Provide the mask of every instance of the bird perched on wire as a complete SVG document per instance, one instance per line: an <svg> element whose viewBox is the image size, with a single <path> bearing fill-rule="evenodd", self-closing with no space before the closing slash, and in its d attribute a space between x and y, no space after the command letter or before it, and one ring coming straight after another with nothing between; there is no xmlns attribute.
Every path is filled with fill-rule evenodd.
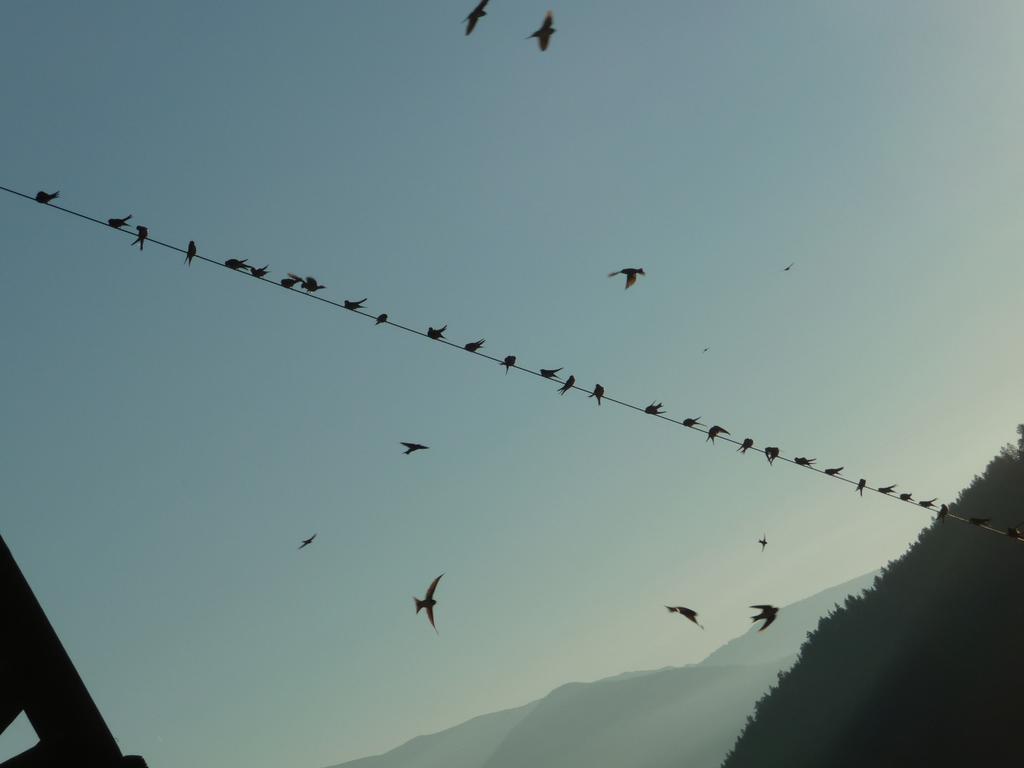
<svg viewBox="0 0 1024 768"><path fill-rule="evenodd" d="M187 248L185 262L185 266L191 266L192 261L197 255L197 248L196 244L194 240L190 240Z"/></svg>
<svg viewBox="0 0 1024 768"><path fill-rule="evenodd" d="M407 448L402 455L409 455L415 451L429 449L429 446L424 445L416 443L404 442L399 443Z"/></svg>
<svg viewBox="0 0 1024 768"><path fill-rule="evenodd" d="M697 417L695 418L685 418L682 423L684 427L693 428L697 426L705 426L698 420L702 417Z"/></svg>
<svg viewBox="0 0 1024 768"><path fill-rule="evenodd" d="M427 336L431 339L436 340L440 340L445 338L443 334L447 328L447 324L439 328L428 327Z"/></svg>
<svg viewBox="0 0 1024 768"><path fill-rule="evenodd" d="M605 390L603 386L597 383L589 397L597 399L597 404L600 405L605 392Z"/></svg>
<svg viewBox="0 0 1024 768"><path fill-rule="evenodd" d="M561 367L554 369L540 369L540 375L544 378L550 379L555 377L562 369Z"/></svg>
<svg viewBox="0 0 1024 768"><path fill-rule="evenodd" d="M53 193L48 193L44 191L39 191L35 196L35 201L42 204L49 204L53 200L58 198L60 194L59 190Z"/></svg>
<svg viewBox="0 0 1024 768"><path fill-rule="evenodd" d="M467 24L465 34L466 36L470 35L474 30L479 20L486 15L485 8L490 0L481 0L463 21Z"/></svg>
<svg viewBox="0 0 1024 768"><path fill-rule="evenodd" d="M899 499L906 502L913 501L911 493L899 493Z"/></svg>
<svg viewBox="0 0 1024 768"><path fill-rule="evenodd" d="M796 457L794 460L795 463L801 466L805 466L810 467L815 463L816 459L809 459L805 457Z"/></svg>
<svg viewBox="0 0 1024 768"><path fill-rule="evenodd" d="M1006 532L1009 537L1020 540L1024 538L1024 532L1020 528L1020 524L1016 527L1008 527Z"/></svg>
<svg viewBox="0 0 1024 768"><path fill-rule="evenodd" d="M698 615L696 611L683 606L665 606L670 613L677 613L681 616L686 618L701 628L704 629L703 625L699 622L697 617Z"/></svg>
<svg viewBox="0 0 1024 768"><path fill-rule="evenodd" d="M836 468L829 468L824 470L824 474L831 476L836 476L840 474L844 467L840 467Z"/></svg>
<svg viewBox="0 0 1024 768"><path fill-rule="evenodd" d="M437 633L433 610L437 603L433 596L437 587L438 583L444 574L442 573L431 583L426 593L425 597L421 600L414 596L417 615L422 609L426 609L428 619Z"/></svg>
<svg viewBox="0 0 1024 768"><path fill-rule="evenodd" d="M933 504L937 501L937 497L931 500L917 501L918 505L925 508L930 509L935 505Z"/></svg>
<svg viewBox="0 0 1024 768"><path fill-rule="evenodd" d="M858 481L855 491L859 493L859 495L863 496L863 492L866 486L866 479L862 478Z"/></svg>
<svg viewBox="0 0 1024 768"><path fill-rule="evenodd" d="M948 506L946 504L942 504L939 509L937 514L937 518L940 522L944 522L949 512Z"/></svg>
<svg viewBox="0 0 1024 768"><path fill-rule="evenodd" d="M300 550L311 544L315 539L318 533L314 533L312 536L307 539L302 540L301 545L297 548Z"/></svg>
<svg viewBox="0 0 1024 768"><path fill-rule="evenodd" d="M327 286L319 283L315 277L309 276L301 279L302 287L308 294L312 294L319 290L325 289ZM289 276L296 277L290 273L289 273Z"/></svg>
<svg viewBox="0 0 1024 768"><path fill-rule="evenodd" d="M517 359L515 355L507 355L504 360L499 364L505 366L505 374L507 374L510 368L516 365L516 361Z"/></svg>
<svg viewBox="0 0 1024 768"><path fill-rule="evenodd" d="M247 268L247 259L240 259L230 258L224 262L224 266L228 268L236 271L243 268Z"/></svg>
<svg viewBox="0 0 1024 768"><path fill-rule="evenodd" d="M747 450L753 447L754 443L752 438L747 437L743 441L737 451L745 454Z"/></svg>
<svg viewBox="0 0 1024 768"><path fill-rule="evenodd" d="M758 543L761 544L762 548L762 552L764 551L767 544L766 534L767 533L763 534L762 538L758 540Z"/></svg>
<svg viewBox="0 0 1024 768"><path fill-rule="evenodd" d="M108 225L113 228L120 229L126 226L128 222L132 217L130 213L128 216L121 218L112 218L108 219Z"/></svg>
<svg viewBox="0 0 1024 768"><path fill-rule="evenodd" d="M635 284L638 276L646 274L643 268L624 268L617 271L609 273L609 278L622 274L626 276L625 289L629 288Z"/></svg>
<svg viewBox="0 0 1024 768"><path fill-rule="evenodd" d="M264 278L269 272L269 264L262 267L255 267L251 266L249 267L250 273L253 277L260 278Z"/></svg>
<svg viewBox="0 0 1024 768"><path fill-rule="evenodd" d="M576 381L575 376L570 374L570 375L565 381L561 388L560 386L559 393L563 395L574 387Z"/></svg>
<svg viewBox="0 0 1024 768"><path fill-rule="evenodd" d="M553 26L553 13L548 11L541 27L526 39L537 38L540 50L545 52L549 45L550 37L557 31Z"/></svg>
<svg viewBox="0 0 1024 768"><path fill-rule="evenodd" d="M892 485L878 488L877 491L885 495L889 495L892 494L897 486L896 483Z"/></svg>
<svg viewBox="0 0 1024 768"><path fill-rule="evenodd" d="M144 243L148 237L149 233L147 227L142 225L136 225L137 237L132 243L132 245L138 244L141 252L143 249Z"/></svg>
<svg viewBox="0 0 1024 768"><path fill-rule="evenodd" d="M773 447L769 446L764 449L764 452L768 461L770 465L773 464L774 460L778 458L780 454L780 449L777 447Z"/></svg>
<svg viewBox="0 0 1024 768"><path fill-rule="evenodd" d="M470 352L474 353L484 346L485 340L482 338L477 341L468 343L464 345L464 349Z"/></svg>
<svg viewBox="0 0 1024 768"><path fill-rule="evenodd" d="M728 436L730 433L722 427L715 425L710 428L707 433L706 442L710 441L714 443L715 436L716 437L723 434Z"/></svg>
<svg viewBox="0 0 1024 768"><path fill-rule="evenodd" d="M367 299L365 297L364 299L355 301L343 300L343 304L344 308L349 310L356 311L361 310L364 304Z"/></svg>
<svg viewBox="0 0 1024 768"><path fill-rule="evenodd" d="M762 632L772 624L776 618L780 608L769 605L752 605L750 607L761 611L758 615L751 617L752 621L764 620L765 623L757 631Z"/></svg>
<svg viewBox="0 0 1024 768"><path fill-rule="evenodd" d="M375 325L383 324L388 322L388 313L382 313L378 315L375 321Z"/></svg>
<svg viewBox="0 0 1024 768"><path fill-rule="evenodd" d="M645 413L658 416L664 414L665 412L662 407L663 403L660 402L656 403L652 402L652 403L644 409Z"/></svg>
<svg viewBox="0 0 1024 768"><path fill-rule="evenodd" d="M971 524L980 527L987 525L991 520L991 518L986 518L970 517L967 521Z"/></svg>
<svg viewBox="0 0 1024 768"><path fill-rule="evenodd" d="M297 284L301 282L301 278L289 275L291 276L284 278L279 281L281 285L286 288L291 289Z"/></svg>

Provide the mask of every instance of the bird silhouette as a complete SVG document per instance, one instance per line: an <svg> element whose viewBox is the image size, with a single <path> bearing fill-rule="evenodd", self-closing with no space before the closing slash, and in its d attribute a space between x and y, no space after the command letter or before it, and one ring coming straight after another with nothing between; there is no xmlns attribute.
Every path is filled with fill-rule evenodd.
<svg viewBox="0 0 1024 768"><path fill-rule="evenodd" d="M707 433L706 442L710 441L714 443L715 436L716 437L723 434L728 436L730 433L722 427L715 425L710 428Z"/></svg>
<svg viewBox="0 0 1024 768"><path fill-rule="evenodd" d="M597 399L597 404L600 405L605 392L604 386L596 383L592 393L588 396Z"/></svg>
<svg viewBox="0 0 1024 768"><path fill-rule="evenodd" d="M698 615L696 611L683 606L665 606L670 613L676 613L688 619L702 629L704 629L703 625L698 621L697 617Z"/></svg>
<svg viewBox="0 0 1024 768"><path fill-rule="evenodd" d="M710 346L703 348L702 354L703 353L705 353L710 350Z"/></svg>
<svg viewBox="0 0 1024 768"><path fill-rule="evenodd" d="M367 299L365 297L364 299L355 301L345 300L344 299L343 304L344 308L349 310L356 311L361 310L364 304Z"/></svg>
<svg viewBox="0 0 1024 768"><path fill-rule="evenodd" d="M970 517L967 521L971 524L979 527L987 525L991 520L991 518L986 518Z"/></svg>
<svg viewBox="0 0 1024 768"><path fill-rule="evenodd" d="M464 20L467 24L465 34L467 36L471 34L475 28L479 20L486 15L485 8L490 0L481 0L477 5Z"/></svg>
<svg viewBox="0 0 1024 768"><path fill-rule="evenodd" d="M123 218L110 218L107 223L111 227L116 229L120 229L126 226L128 221L133 217L130 213L129 215Z"/></svg>
<svg viewBox="0 0 1024 768"><path fill-rule="evenodd" d="M791 269L795 264L795 262L791 262L787 267L785 267L783 271L786 272L790 271Z"/></svg>
<svg viewBox="0 0 1024 768"><path fill-rule="evenodd" d="M425 597L421 600L414 596L417 615L422 609L426 609L428 619L437 633L433 610L437 603L433 597L438 583L444 574L442 573L431 583L426 593Z"/></svg>
<svg viewBox="0 0 1024 768"><path fill-rule="evenodd" d="M737 451L745 454L747 450L753 447L754 443L752 438L747 437L743 441Z"/></svg>
<svg viewBox="0 0 1024 768"><path fill-rule="evenodd" d="M439 328L428 327L427 336L432 339L436 340L440 340L445 338L443 334L447 328L447 324Z"/></svg>
<svg viewBox="0 0 1024 768"><path fill-rule="evenodd" d="M844 468L845 467L840 467L836 468L829 468L824 470L825 475L834 476L839 475Z"/></svg>
<svg viewBox="0 0 1024 768"><path fill-rule="evenodd" d="M416 443L404 442L399 443L407 448L402 455L409 455L415 451L429 449L429 446L424 445Z"/></svg>
<svg viewBox="0 0 1024 768"><path fill-rule="evenodd" d="M136 225L137 237L132 243L132 245L138 244L141 252L143 249L144 243L148 237L149 233L147 227L142 225Z"/></svg>
<svg viewBox="0 0 1024 768"><path fill-rule="evenodd" d="M899 499L902 501L913 501L911 493L903 493L899 494Z"/></svg>
<svg viewBox="0 0 1024 768"><path fill-rule="evenodd" d="M762 538L758 540L758 543L761 544L762 548L762 552L763 552L767 544L766 534L767 533L763 534Z"/></svg>
<svg viewBox="0 0 1024 768"><path fill-rule="evenodd" d="M477 341L468 343L464 345L464 349L471 352L476 352L484 346L485 340L482 338Z"/></svg>
<svg viewBox="0 0 1024 768"><path fill-rule="evenodd" d="M558 373L563 369L561 367L554 369L540 369L540 375L545 378L555 378Z"/></svg>
<svg viewBox="0 0 1024 768"><path fill-rule="evenodd" d="M241 259L230 258L224 262L224 266L228 268L236 271L244 267L248 268L247 267L247 260Z"/></svg>
<svg viewBox="0 0 1024 768"><path fill-rule="evenodd" d="M805 457L796 457L794 460L795 463L801 466L805 466L810 467L815 463L816 459L809 459Z"/></svg>
<svg viewBox="0 0 1024 768"><path fill-rule="evenodd" d="M855 491L859 493L859 495L863 496L863 491L866 486L866 479L862 478L858 481Z"/></svg>
<svg viewBox="0 0 1024 768"><path fill-rule="evenodd" d="M375 325L383 324L388 322L388 313L382 313L378 315L375 321Z"/></svg>
<svg viewBox="0 0 1024 768"><path fill-rule="evenodd" d="M256 267L250 266L249 268L251 275L257 278L262 278L269 274L269 265L265 265L262 267Z"/></svg>
<svg viewBox="0 0 1024 768"><path fill-rule="evenodd" d="M761 611L758 615L751 617L752 621L764 620L764 624L757 631L762 632L772 624L776 618L780 608L769 605L752 605L750 607Z"/></svg>
<svg viewBox="0 0 1024 768"><path fill-rule="evenodd" d="M878 492L883 494L888 495L892 494L897 486L896 483L892 485L883 487L879 487L877 490Z"/></svg>
<svg viewBox="0 0 1024 768"><path fill-rule="evenodd" d="M510 368L516 365L516 359L517 359L515 355L507 355L504 360L499 364L505 366L505 374L507 374Z"/></svg>
<svg viewBox="0 0 1024 768"><path fill-rule="evenodd" d="M559 394L563 395L574 387L576 379L574 375L570 375L565 381L563 385L559 390Z"/></svg>
<svg viewBox="0 0 1024 768"><path fill-rule="evenodd" d="M638 275L644 275L646 274L643 268L624 268L617 271L609 273L608 277L614 277L620 274L626 275L625 288L626 290L635 284Z"/></svg>
<svg viewBox="0 0 1024 768"><path fill-rule="evenodd" d="M188 246L186 254L185 262L186 266L190 266L193 260L197 254L197 248L196 244L194 240L190 240Z"/></svg>
<svg viewBox="0 0 1024 768"><path fill-rule="evenodd" d="M302 287L308 294L312 294L319 290L325 289L327 286L319 283L315 277L309 276L301 279ZM290 272L290 276L295 277Z"/></svg>
<svg viewBox="0 0 1024 768"><path fill-rule="evenodd" d="M49 204L53 200L58 198L60 194L59 190L52 193L48 193L44 191L39 191L35 196L35 201L42 204Z"/></svg>
<svg viewBox="0 0 1024 768"><path fill-rule="evenodd" d="M660 402L656 403L652 402L652 403L644 409L645 413L652 415L661 415L665 413L662 407L664 404Z"/></svg>
<svg viewBox="0 0 1024 768"><path fill-rule="evenodd" d="M948 506L946 504L942 504L939 509L937 515L937 520L944 522L949 512Z"/></svg>
<svg viewBox="0 0 1024 768"><path fill-rule="evenodd" d="M780 449L777 447L773 447L769 446L764 449L764 452L768 461L770 465L773 464L774 460L778 458L780 454Z"/></svg>
<svg viewBox="0 0 1024 768"><path fill-rule="evenodd" d="M682 423L686 427L692 428L696 426L705 426L698 420L702 417L697 417L695 418L685 418Z"/></svg>
<svg viewBox="0 0 1024 768"><path fill-rule="evenodd" d="M937 501L937 497L931 500L919 501L917 502L919 506L929 509L933 507L935 502Z"/></svg>
<svg viewBox="0 0 1024 768"><path fill-rule="evenodd" d="M301 282L301 278L289 275L291 276L284 278L280 280L280 284L286 288L291 289L297 284Z"/></svg>
<svg viewBox="0 0 1024 768"><path fill-rule="evenodd" d="M300 550L311 544L317 536L317 533L315 533L307 539L302 540L302 542L298 548Z"/></svg>
<svg viewBox="0 0 1024 768"><path fill-rule="evenodd" d="M546 51L549 45L550 37L557 31L553 26L553 13L548 11L541 27L527 38L537 38L539 46L541 51Z"/></svg>

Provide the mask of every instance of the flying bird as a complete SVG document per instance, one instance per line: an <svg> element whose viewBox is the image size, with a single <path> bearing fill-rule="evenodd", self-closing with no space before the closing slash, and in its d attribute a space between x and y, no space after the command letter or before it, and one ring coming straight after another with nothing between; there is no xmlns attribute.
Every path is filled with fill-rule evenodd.
<svg viewBox="0 0 1024 768"><path fill-rule="evenodd" d="M467 351L475 353L484 346L485 341L486 340L482 338L477 341L465 344L464 347Z"/></svg>
<svg viewBox="0 0 1024 768"><path fill-rule="evenodd" d="M433 610L437 603L433 596L439 581L444 574L442 572L430 585L423 600L414 597L417 615L422 609L426 609L428 619L437 633Z"/></svg>
<svg viewBox="0 0 1024 768"><path fill-rule="evenodd" d="M624 269L609 273L608 277L614 277L620 274L626 275L625 288L626 290L636 283L637 276L646 274L643 268L622 268Z"/></svg>
<svg viewBox="0 0 1024 768"><path fill-rule="evenodd" d="M257 267L249 266L249 268L251 275L257 278L264 278L269 272L269 264L262 267Z"/></svg>
<svg viewBox="0 0 1024 768"><path fill-rule="evenodd" d="M710 350L710 346L704 348L702 353L705 353Z"/></svg>
<svg viewBox="0 0 1024 768"><path fill-rule="evenodd" d="M892 485L883 487L879 487L877 490L878 492L883 494L888 495L892 494L897 486L896 483Z"/></svg>
<svg viewBox="0 0 1024 768"><path fill-rule="evenodd" d="M148 237L149 233L147 227L139 224L136 228L137 232L137 237L132 243L132 245L138 244L141 252L143 249L144 243Z"/></svg>
<svg viewBox="0 0 1024 768"><path fill-rule="evenodd" d="M644 409L646 414L655 415L661 415L665 413L662 407L663 403L660 402L656 403L652 402L652 403Z"/></svg>
<svg viewBox="0 0 1024 768"><path fill-rule="evenodd" d="M108 225L113 228L120 229L127 225L127 223L132 217L131 213L129 215L123 218L114 218L108 219Z"/></svg>
<svg viewBox="0 0 1024 768"><path fill-rule="evenodd" d="M467 24L465 35L467 36L471 34L475 28L479 20L486 15L485 8L490 0L481 0L477 5L464 20Z"/></svg>
<svg viewBox="0 0 1024 768"><path fill-rule="evenodd" d="M696 426L705 426L698 420L702 417L697 417L695 418L685 418L682 423L686 427L692 428Z"/></svg>
<svg viewBox="0 0 1024 768"><path fill-rule="evenodd" d="M570 375L565 381L563 385L559 390L559 394L563 395L574 387L576 379L574 375Z"/></svg>
<svg viewBox="0 0 1024 768"><path fill-rule="evenodd" d="M866 486L866 479L861 478L858 482L855 490L863 497L863 491Z"/></svg>
<svg viewBox="0 0 1024 768"><path fill-rule="evenodd" d="M763 552L767 544L766 534L763 534L762 538L758 540L757 544L758 543L761 544L762 548L762 552Z"/></svg>
<svg viewBox="0 0 1024 768"><path fill-rule="evenodd" d="M741 445L737 451L745 454L748 449L753 447L754 443L753 439L748 437L744 439Z"/></svg>
<svg viewBox="0 0 1024 768"><path fill-rule="evenodd" d="M436 329L432 327L428 327L427 336L434 340L439 340L445 338L443 334L447 328L447 324L441 327Z"/></svg>
<svg viewBox="0 0 1024 768"><path fill-rule="evenodd" d="M791 262L787 267L785 267L783 271L786 272L790 271L791 269L795 264L795 262Z"/></svg>
<svg viewBox="0 0 1024 768"><path fill-rule="evenodd" d="M777 447L773 447L769 446L764 449L764 452L768 461L770 465L773 464L774 460L778 458L781 450Z"/></svg>
<svg viewBox="0 0 1024 768"><path fill-rule="evenodd" d="M809 459L805 457L795 457L794 462L799 465L810 467L815 463L816 459Z"/></svg>
<svg viewBox="0 0 1024 768"><path fill-rule="evenodd" d="M599 384L596 384L592 392L589 396L597 399L597 404L600 405L605 392L605 390L603 386Z"/></svg>
<svg viewBox="0 0 1024 768"><path fill-rule="evenodd" d="M903 493L899 494L899 499L902 501L913 501L911 493Z"/></svg>
<svg viewBox="0 0 1024 768"><path fill-rule="evenodd" d="M824 470L825 475L834 476L839 475L844 468L845 467L840 467L836 468L829 468Z"/></svg>
<svg viewBox="0 0 1024 768"><path fill-rule="evenodd" d="M350 310L354 311L361 310L364 304L367 299L365 297L364 299L355 301L345 300L344 299L343 304L344 308Z"/></svg>
<svg viewBox="0 0 1024 768"><path fill-rule="evenodd" d="M540 369L540 375L545 378L554 378L562 369L561 367L554 369Z"/></svg>
<svg viewBox="0 0 1024 768"><path fill-rule="evenodd" d="M315 293L317 291L328 287L318 282L315 277L307 276L301 280L302 288L309 294ZM295 276L289 273L290 276Z"/></svg>
<svg viewBox="0 0 1024 768"><path fill-rule="evenodd" d="M730 433L722 427L715 425L710 428L707 433L706 442L710 440L713 444L715 437L723 434L726 435L730 435Z"/></svg>
<svg viewBox="0 0 1024 768"><path fill-rule="evenodd" d="M388 313L383 313L378 315L375 321L375 325L387 323L388 319Z"/></svg>
<svg viewBox="0 0 1024 768"><path fill-rule="evenodd" d="M42 204L49 204L53 200L58 198L60 194L59 190L52 193L48 193L44 191L39 191L35 196L35 201Z"/></svg>
<svg viewBox="0 0 1024 768"><path fill-rule="evenodd" d="M302 540L302 542L298 548L300 550L311 544L317 536L317 533L315 533L307 539Z"/></svg>
<svg viewBox="0 0 1024 768"><path fill-rule="evenodd" d="M761 612L758 615L751 617L752 621L764 620L765 623L757 631L762 632L772 624L776 618L780 608L769 605L752 605L751 608L757 609Z"/></svg>
<svg viewBox="0 0 1024 768"><path fill-rule="evenodd" d="M301 282L301 278L289 275L291 276L284 278L279 281L281 285L286 288L291 289L297 284Z"/></svg>
<svg viewBox="0 0 1024 768"><path fill-rule="evenodd" d="M197 254L197 248L196 244L194 240L190 240L187 249L185 262L186 266L190 266L193 260Z"/></svg>
<svg viewBox="0 0 1024 768"><path fill-rule="evenodd" d="M548 47L551 35L557 31L553 26L553 13L548 11L541 27L526 39L537 38L539 46L541 51L546 51Z"/></svg>
<svg viewBox="0 0 1024 768"><path fill-rule="evenodd" d="M917 502L919 506L929 509L933 507L935 502L937 501L937 497L931 500L919 501Z"/></svg>
<svg viewBox="0 0 1024 768"><path fill-rule="evenodd" d="M516 359L517 359L515 355L507 355L504 359L500 364L506 368L506 375L511 367L516 366Z"/></svg>
<svg viewBox="0 0 1024 768"><path fill-rule="evenodd" d="M670 613L677 613L681 616L686 618L701 628L704 629L703 625L698 621L697 617L698 615L696 611L683 606L665 606Z"/></svg>
<svg viewBox="0 0 1024 768"><path fill-rule="evenodd" d="M409 455L414 452L418 450L422 450L429 449L429 446L424 445L416 443L404 442L399 443L406 447L406 451L404 451L403 455Z"/></svg>
<svg viewBox="0 0 1024 768"><path fill-rule="evenodd" d="M247 259L241 259L230 258L224 262L224 266L228 268L236 271L244 267L247 268Z"/></svg>

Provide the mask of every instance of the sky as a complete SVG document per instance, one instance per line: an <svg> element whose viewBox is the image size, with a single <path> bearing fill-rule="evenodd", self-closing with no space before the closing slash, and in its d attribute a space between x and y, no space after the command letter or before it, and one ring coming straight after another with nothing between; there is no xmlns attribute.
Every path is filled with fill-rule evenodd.
<svg viewBox="0 0 1024 768"><path fill-rule="evenodd" d="M447 324L453 342L487 338L485 350L535 368L564 366L583 384L640 405L659 399L672 417L692 416L870 481L949 501L1014 434L1021 412L1022 163L1024 7L1015 2L625 2L565 0L554 7L556 33L546 54L524 38L540 24L548 4L494 0L471 38L460 24L473 2L7 3L0 32L1 184L27 193L60 188L64 205L100 218L130 214L162 241L199 244L200 254L318 276L333 300L367 298L367 308L419 328ZM523 704L564 683L696 661L749 626L750 603L785 604L876 568L906 549L930 515L751 454L577 393L559 397L554 385L269 287L151 245L140 254L125 237L10 195L0 195L0 357L0 529L124 751L161 766L323 766L384 750L483 713ZM411 601L441 572L436 635ZM665 615L666 602L699 610L706 632ZM627 292L607 272L639 265L649 273ZM401 440L430 444L431 450L403 457Z"/></svg>

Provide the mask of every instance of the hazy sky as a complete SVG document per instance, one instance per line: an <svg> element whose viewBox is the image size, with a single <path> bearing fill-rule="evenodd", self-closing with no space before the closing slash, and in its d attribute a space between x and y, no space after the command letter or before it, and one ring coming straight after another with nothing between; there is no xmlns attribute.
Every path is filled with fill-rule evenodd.
<svg viewBox="0 0 1024 768"><path fill-rule="evenodd" d="M693 416L868 480L948 500L1011 438L1021 415L1022 163L1024 6L1015 2L560 2L549 52L526 40L549 5L496 0L470 39L459 25L473 1L404 2L6 3L0 34L0 184L26 191L60 188L64 204L102 218L131 213L159 239L198 242L201 252L318 276L334 299L369 297L367 307L418 327L447 323L453 341L487 338L487 350L536 367L559 367L628 401L663 400L670 416ZM565 682L695 661L749 625L750 603L784 604L875 568L902 551L930 516L725 445L707 446L700 435L575 394L325 307L155 247L133 251L128 239L8 195L0 195L0 356L0 527L122 747L159 767L321 766L374 752L494 709L522 704ZM436 636L411 602L443 570ZM662 604L679 602L700 610L706 633L666 614ZM626 293L607 271L643 265L650 275ZM432 450L403 457L401 439L430 444Z"/></svg>

